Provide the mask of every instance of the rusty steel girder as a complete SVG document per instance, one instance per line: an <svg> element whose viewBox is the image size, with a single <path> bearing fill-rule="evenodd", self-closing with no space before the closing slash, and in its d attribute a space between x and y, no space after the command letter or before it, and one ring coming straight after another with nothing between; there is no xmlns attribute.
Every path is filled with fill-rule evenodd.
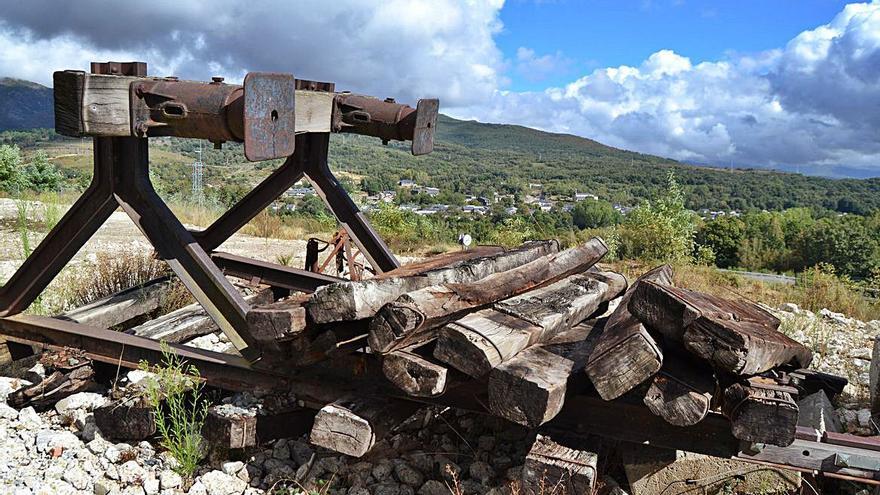
<svg viewBox="0 0 880 495"><path fill-rule="evenodd" d="M439 106L438 99L419 99L416 109L404 104L396 103L393 98L379 99L374 97L341 92L335 97L333 119L333 130L337 132L356 133L380 138L386 144L391 140L412 141L412 155L420 155L430 153L433 149L433 138Z"/></svg>

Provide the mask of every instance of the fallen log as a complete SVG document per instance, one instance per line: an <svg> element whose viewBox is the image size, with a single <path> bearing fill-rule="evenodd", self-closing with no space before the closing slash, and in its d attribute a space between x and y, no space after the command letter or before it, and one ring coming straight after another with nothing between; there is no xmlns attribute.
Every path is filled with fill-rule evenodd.
<svg viewBox="0 0 880 495"><path fill-rule="evenodd" d="M107 297L97 300L55 317L60 319L103 328L111 328L123 323L148 314L159 309L164 293L172 286L169 277L161 277L149 281L139 286L127 289Z"/></svg>
<svg viewBox="0 0 880 495"><path fill-rule="evenodd" d="M433 362L429 357L430 351L417 348L405 348L386 354L382 360L383 373L390 382L411 396L420 397L435 397L443 394L446 390L448 369L440 364Z"/></svg>
<svg viewBox="0 0 880 495"><path fill-rule="evenodd" d="M569 494L591 494L596 480L597 461L598 457L595 453L562 445L547 435L538 434L526 457L522 473L522 484L526 494L548 494L552 493Z"/></svg>
<svg viewBox="0 0 880 495"><path fill-rule="evenodd" d="M161 340L171 343L180 343L220 330L203 308L198 303L194 303L132 328L126 331L127 333L156 340ZM245 301L252 305L267 304L273 300L272 290L268 288L262 288L251 294L244 297Z"/></svg>
<svg viewBox="0 0 880 495"><path fill-rule="evenodd" d="M680 343L693 354L712 363L717 368L737 375L753 375L793 361L798 367L807 367L813 355L807 348L778 331L779 320L755 304L747 301L731 300L676 287L645 281L637 287L628 308L648 327L662 333L665 338L673 342Z"/></svg>
<svg viewBox="0 0 880 495"><path fill-rule="evenodd" d="M350 397L339 400L322 408L315 417L310 436L310 442L317 446L326 448L336 452L355 457L361 457L394 428L414 413L419 406L409 402L391 400L383 398Z"/></svg>
<svg viewBox="0 0 880 495"><path fill-rule="evenodd" d="M668 353L662 368L651 380L648 390L643 400L651 411L673 425L680 426L691 426L703 420L711 409L713 396L716 392L717 384L712 369L704 363L697 362L689 356L678 353Z"/></svg>
<svg viewBox="0 0 880 495"><path fill-rule="evenodd" d="M491 370L488 381L488 395L489 407L493 414L519 424L532 428L539 426L554 418L563 407L569 376L581 369L595 342L595 335L600 332L605 323L603 319L585 322L560 335L549 344L528 347L512 358Z"/></svg>
<svg viewBox="0 0 880 495"><path fill-rule="evenodd" d="M607 247L602 239L594 238L583 245L543 257L509 270L493 274L472 283L451 283L429 286L401 296L396 300L382 307L370 324L370 347L374 352L385 353L432 339L435 335L434 329L469 312L526 292L536 287L552 283L573 274L583 272L595 264L607 251Z"/></svg>
<svg viewBox="0 0 880 495"><path fill-rule="evenodd" d="M672 285L672 269L667 265L663 265L644 274L626 291L619 304L610 317L601 336L585 367L585 371L599 394L604 400L614 400L651 377L662 367L663 353L659 344L640 321L628 309L629 303L637 287L644 281L652 281L663 284Z"/></svg>
<svg viewBox="0 0 880 495"><path fill-rule="evenodd" d="M626 281L622 275L612 272L593 272L574 275L548 286L497 303L491 308L472 313L446 325L440 329L434 354L436 358L473 377L482 376L530 345L546 341L596 312L600 305L616 297L625 289Z"/></svg>
<svg viewBox="0 0 880 495"><path fill-rule="evenodd" d="M796 392L795 388L775 384L771 379L754 377L745 381L733 384L725 389L722 397L721 412L731 421L731 430L734 437L747 442L769 444L785 447L794 442L799 412L798 407L791 394Z"/></svg>
<svg viewBox="0 0 880 495"><path fill-rule="evenodd" d="M434 257L430 263L402 267L382 276L366 280L335 283L319 288L312 296L308 306L309 315L318 324L340 321L355 320L373 317L381 307L402 295L428 286L445 283L469 283L497 272L508 270L557 251L559 245L554 241L538 241L528 243L517 249L499 252L494 248L482 248L465 252L469 257L463 255ZM437 266L438 260L445 260L451 265Z"/></svg>

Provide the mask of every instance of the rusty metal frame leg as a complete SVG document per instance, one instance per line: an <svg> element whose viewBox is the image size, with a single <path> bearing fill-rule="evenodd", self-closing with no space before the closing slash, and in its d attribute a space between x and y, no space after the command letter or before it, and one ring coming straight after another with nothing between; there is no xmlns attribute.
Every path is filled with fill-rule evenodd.
<svg viewBox="0 0 880 495"><path fill-rule="evenodd" d="M0 317L19 313L27 308L104 223L118 206L113 194L113 171L108 165L115 149L109 138L95 139L94 160L94 175L90 185L83 194L71 207L58 223L41 242L10 279L0 290Z"/></svg>
<svg viewBox="0 0 880 495"><path fill-rule="evenodd" d="M207 251L213 251L297 182L304 177L304 153L305 135L296 136L295 152L283 164L203 231L192 233L201 246Z"/></svg>
<svg viewBox="0 0 880 495"><path fill-rule="evenodd" d="M259 350L248 331L246 315L250 308L205 251L156 193L149 179L148 142L146 138L113 138L120 149L114 156L117 161L114 165L117 172L115 194L118 202L206 311L239 351L248 359L255 360L259 358Z"/></svg>
<svg viewBox="0 0 880 495"><path fill-rule="evenodd" d="M319 194L370 263L378 272L385 272L401 266L390 250L329 169L328 163L329 133L314 133L308 135L307 147L308 155L306 166L306 176L312 183ZM297 150L302 149L297 142Z"/></svg>

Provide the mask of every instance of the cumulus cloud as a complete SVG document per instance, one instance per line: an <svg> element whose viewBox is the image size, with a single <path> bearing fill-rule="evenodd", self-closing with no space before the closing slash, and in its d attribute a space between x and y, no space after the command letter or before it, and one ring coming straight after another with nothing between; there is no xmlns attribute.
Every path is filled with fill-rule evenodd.
<svg viewBox="0 0 880 495"><path fill-rule="evenodd" d="M48 84L52 69L87 68L89 60L134 59L148 61L152 73L205 80L214 74L240 80L247 71L290 71L300 78L334 81L339 89L350 89L409 101L428 96L440 97L446 104L465 105L478 101L498 87L502 57L492 38L501 27L498 16L503 0L387 0L380 4L355 0L327 2L322 0L241 2L236 0L122 2L103 0L60 2L50 0L32 0L7 4L0 16L0 73L12 74Z"/></svg>
<svg viewBox="0 0 880 495"><path fill-rule="evenodd" d="M534 50L526 47L519 47L516 54L516 70L521 76L530 81L535 82L543 80L552 75L567 71L572 62L559 51L552 54L537 55Z"/></svg>
<svg viewBox="0 0 880 495"><path fill-rule="evenodd" d="M456 115L490 121L515 122L545 129L590 137L611 145L693 162L783 167L842 165L876 171L880 168L880 2L847 5L829 24L804 32L790 41L785 47L747 56L738 56L719 61L694 63L686 57L668 50L657 51L638 66L624 66L598 69L562 87L548 89L542 92L518 93L498 90L484 104L455 110Z"/></svg>

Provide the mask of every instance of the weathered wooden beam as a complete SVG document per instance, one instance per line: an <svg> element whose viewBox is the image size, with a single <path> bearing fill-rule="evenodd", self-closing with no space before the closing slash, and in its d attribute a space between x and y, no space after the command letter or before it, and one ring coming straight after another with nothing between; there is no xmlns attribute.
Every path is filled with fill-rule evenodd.
<svg viewBox="0 0 880 495"><path fill-rule="evenodd" d="M212 333L220 330L204 309L198 303L194 303L132 328L126 331L127 333L156 340L161 340L171 343L180 343L194 338ZM243 298L252 305L266 304L272 301L273 296L271 289L263 288Z"/></svg>
<svg viewBox="0 0 880 495"><path fill-rule="evenodd" d="M416 347L401 349L387 354L382 358L383 372L390 382L409 395L417 397L435 397L441 395L445 392L447 384L448 369L430 358L430 349Z"/></svg>
<svg viewBox="0 0 880 495"><path fill-rule="evenodd" d="M769 444L785 447L795 441L799 409L791 394L797 391L791 387L780 386L766 378L754 377L745 381L733 384L725 389L722 397L721 412L731 421L731 429L734 437L747 442Z"/></svg>
<svg viewBox="0 0 880 495"><path fill-rule="evenodd" d="M256 412L226 405L215 405L208 410L203 429L203 433L210 446L225 449L239 449L257 446L257 417Z"/></svg>
<svg viewBox="0 0 880 495"><path fill-rule="evenodd" d="M419 406L408 402L391 400L384 398L351 397L339 400L322 408L315 417L314 423L310 434L310 442L315 445L329 449L336 452L355 457L361 457L395 427L414 413Z"/></svg>
<svg viewBox="0 0 880 495"><path fill-rule="evenodd" d="M172 286L169 277L161 277L147 282L142 285L127 289L56 316L57 318L97 327L110 328L131 320L148 314L159 309L164 293Z"/></svg>
<svg viewBox="0 0 880 495"><path fill-rule="evenodd" d="M663 353L659 344L640 321L630 313L628 306L637 286L646 280L672 285L672 269L667 265L662 265L642 275L626 292L610 317L601 336L585 367L585 371L599 394L604 400L612 400L631 390L649 378L660 369L663 359Z"/></svg>
<svg viewBox="0 0 880 495"><path fill-rule="evenodd" d="M313 294L308 306L309 314L315 322L320 324L338 321L348 321L373 317L382 306L409 292L440 283L463 283L472 282L496 272L505 271L556 251L559 245L552 241L529 242L520 248L506 251L488 247L439 256L427 261L405 266L368 280L340 282L321 287Z"/></svg>
<svg viewBox="0 0 880 495"><path fill-rule="evenodd" d="M548 344L529 347L490 371L488 382L488 394L489 408L494 414L519 424L532 428L539 426L554 418L563 407L569 377L581 368L595 342L595 335L600 332L605 323L604 319L585 322L560 335Z"/></svg>
<svg viewBox="0 0 880 495"><path fill-rule="evenodd" d="M78 71L60 71L54 73L55 112L56 130L59 134L74 137L119 137L132 136L130 92L131 83L157 78L148 78L94 74L90 74ZM330 132L335 93L321 91L295 90L295 133L312 132Z"/></svg>
<svg viewBox="0 0 880 495"><path fill-rule="evenodd" d="M440 360L473 377L481 376L527 347L536 343L545 342L595 313L601 304L618 296L626 288L626 280L622 275L612 272L589 272L571 276L552 284L497 303L491 308L472 313L446 325L440 329L434 354Z"/></svg>
<svg viewBox="0 0 880 495"><path fill-rule="evenodd" d="M105 437L117 440L143 440L155 434L157 429L153 409L141 395L135 395L121 398L99 407L94 410L95 424Z"/></svg>
<svg viewBox="0 0 880 495"><path fill-rule="evenodd" d="M538 434L527 455L523 466L522 481L525 493L532 494L591 494L596 482L597 464L598 454L577 448L573 448L559 443L548 435Z"/></svg>
<svg viewBox="0 0 880 495"><path fill-rule="evenodd" d="M594 238L584 244L558 253L543 257L509 270L493 274L471 283L450 283L426 287L401 296L397 300L382 307L370 324L370 347L374 352L383 353L432 339L436 334L434 329L462 316L467 312L487 306L501 300L516 296L537 287L552 283L573 274L585 271L601 259L607 251L607 247L602 239Z"/></svg>
<svg viewBox="0 0 880 495"><path fill-rule="evenodd" d="M40 381L17 390L8 395L6 402L13 407L20 408L30 405L39 410L53 406L56 402L75 393L98 390L100 387L95 380L95 374L91 360L86 357L84 352L71 349L70 350L45 352L40 357L39 361L45 368L45 377Z"/></svg>
<svg viewBox="0 0 880 495"><path fill-rule="evenodd" d="M255 306L247 313L246 318L251 336L259 342L272 348L279 349L279 342L294 339L306 329L307 324L304 304L308 296L294 297L288 299Z"/></svg>
<svg viewBox="0 0 880 495"><path fill-rule="evenodd" d="M710 362L719 369L741 375L751 375L766 371L783 364L794 363L800 367L807 367L813 355L807 348L778 331L779 320L755 304L747 301L731 300L693 291L647 281L638 285L628 307L646 326L663 334L670 341L680 343L693 354Z"/></svg>
<svg viewBox="0 0 880 495"><path fill-rule="evenodd" d="M661 417L669 423L678 426L691 426L703 420L707 415L712 405L712 398L716 393L717 383L712 368L683 353L668 352L663 366L651 380L643 401L653 413Z"/></svg>

